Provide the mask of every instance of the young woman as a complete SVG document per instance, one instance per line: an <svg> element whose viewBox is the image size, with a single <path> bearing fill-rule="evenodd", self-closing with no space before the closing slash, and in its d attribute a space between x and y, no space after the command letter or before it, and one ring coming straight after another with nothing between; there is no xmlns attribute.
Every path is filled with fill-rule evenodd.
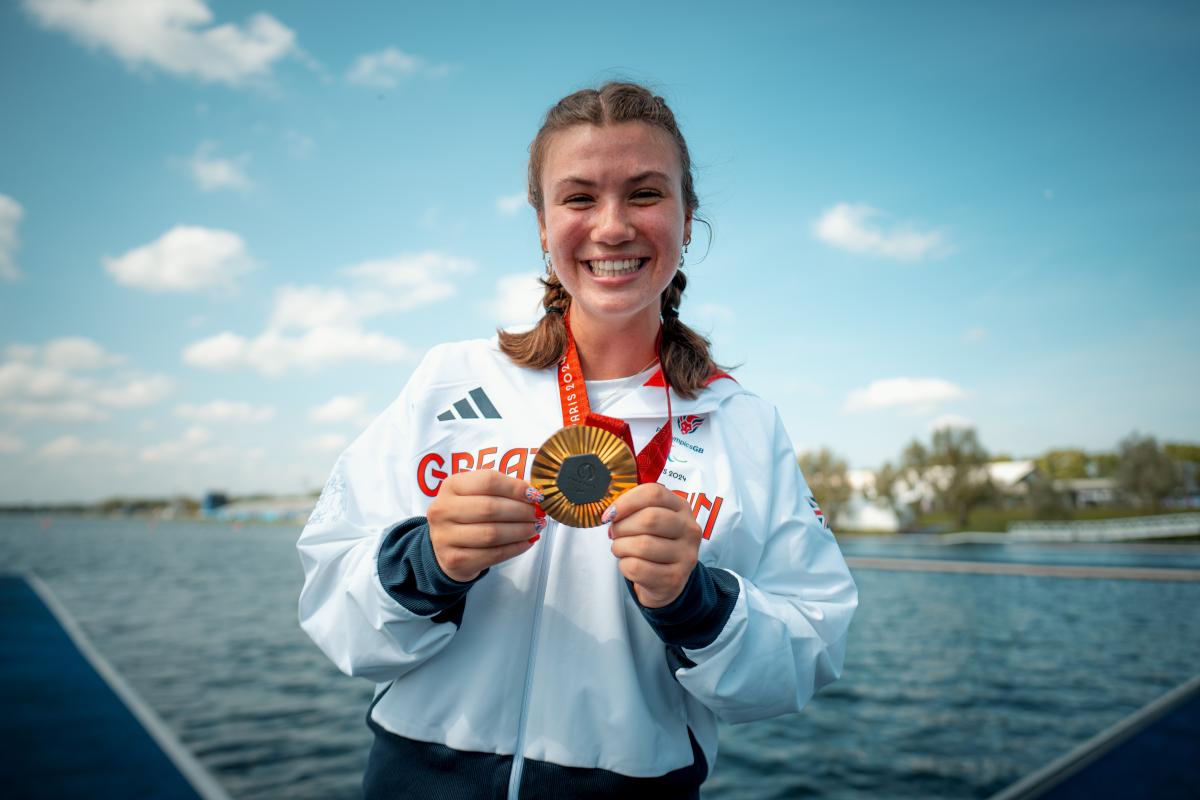
<svg viewBox="0 0 1200 800"><path fill-rule="evenodd" d="M718 719L736 723L797 711L841 670L847 628L857 602L855 585L797 467L794 451L775 409L720 371L709 355L708 342L679 321L678 308L686 282L680 269L698 205L687 146L665 101L638 85L613 83L567 96L551 109L531 146L528 187L547 268L543 318L532 331L434 347L396 401L342 454L298 544L307 579L300 600L300 623L342 671L378 683L367 721L376 735L364 783L368 798L695 797L716 756ZM638 479L595 520L556 514L574 525L548 519L541 506L560 483L530 480L537 453L559 446L546 438L574 424L605 428L632 445ZM576 459L580 475L609 470Z"/></svg>

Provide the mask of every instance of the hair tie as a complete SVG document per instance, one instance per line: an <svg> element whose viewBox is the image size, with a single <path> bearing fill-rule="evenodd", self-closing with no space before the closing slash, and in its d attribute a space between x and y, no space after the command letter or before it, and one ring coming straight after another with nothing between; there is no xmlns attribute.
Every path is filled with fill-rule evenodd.
<svg viewBox="0 0 1200 800"><path fill-rule="evenodd" d="M562 308L556 304L552 306L546 307L546 313L555 313L561 316L564 312Z"/></svg>
<svg viewBox="0 0 1200 800"><path fill-rule="evenodd" d="M671 321L678 320L679 316L678 308L671 308L670 307L663 309L662 314L664 321Z"/></svg>

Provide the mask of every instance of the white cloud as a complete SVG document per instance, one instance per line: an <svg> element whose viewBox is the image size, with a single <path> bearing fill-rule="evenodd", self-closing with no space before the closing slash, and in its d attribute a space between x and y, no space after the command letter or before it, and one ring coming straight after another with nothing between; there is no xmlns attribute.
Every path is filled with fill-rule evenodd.
<svg viewBox="0 0 1200 800"><path fill-rule="evenodd" d="M151 243L136 248L117 258L104 258L105 268L119 284L152 291L193 291L217 287L231 287L236 277L253 268L254 264L241 237L229 231L192 226L176 226Z"/></svg>
<svg viewBox="0 0 1200 800"><path fill-rule="evenodd" d="M0 404L0 413L26 421L34 421L41 420L64 423L89 422L101 421L109 418L109 414L82 400L65 400L63 401L11 401Z"/></svg>
<svg viewBox="0 0 1200 800"><path fill-rule="evenodd" d="M437 228L439 224L441 212L437 206L425 209L418 219L418 224L421 228L432 230Z"/></svg>
<svg viewBox="0 0 1200 800"><path fill-rule="evenodd" d="M527 195L523 192L514 194L498 197L496 201L496 208L498 212L506 216L515 216L523 207L527 205Z"/></svg>
<svg viewBox="0 0 1200 800"><path fill-rule="evenodd" d="M916 378L900 377L873 381L867 387L851 391L846 400L845 411L859 411L893 407L903 407L915 410L923 410L933 408L942 403L966 397L966 391L949 381L936 378Z"/></svg>
<svg viewBox="0 0 1200 800"><path fill-rule="evenodd" d="M253 185L245 173L245 168L249 161L249 156L244 154L234 159L222 158L215 155L217 143L209 141L201 143L187 163L192 178L202 191L216 191L222 189L228 189L247 192Z"/></svg>
<svg viewBox="0 0 1200 800"><path fill-rule="evenodd" d="M29 397L50 397L66 395L85 395L94 389L96 383L92 380L72 375L59 368L40 366L18 361L11 361L0 365L0 398L24 396Z"/></svg>
<svg viewBox="0 0 1200 800"><path fill-rule="evenodd" d="M38 347L33 345L17 344L10 344L5 349L5 355L9 360L27 363L36 359L39 352Z"/></svg>
<svg viewBox="0 0 1200 800"><path fill-rule="evenodd" d="M928 428L930 432L942 430L959 429L969 429L977 427L975 422L967 418L957 415L949 414L940 416L930 422Z"/></svg>
<svg viewBox="0 0 1200 800"><path fill-rule="evenodd" d="M62 337L48 342L42 347L41 356L44 362L48 366L66 370L98 370L124 363L127 359L123 356L110 353L93 340L82 337ZM36 353L35 348L29 355Z"/></svg>
<svg viewBox="0 0 1200 800"><path fill-rule="evenodd" d="M393 258L369 261L343 268L338 272L358 280L359 285L348 289L317 286L284 286L277 291L275 307L267 327L274 330L303 330L328 326L355 326L366 319L388 313L401 312L442 300L457 293L457 282L446 280L446 276L468 273L475 270L473 262L432 251L404 254Z"/></svg>
<svg viewBox="0 0 1200 800"><path fill-rule="evenodd" d="M434 251L427 251L360 263L338 270L357 282L348 288L315 286L283 286L277 291L275 305L265 330L253 339L226 331L194 343L184 350L184 360L191 365L213 369L250 368L275 377L297 368L310 370L350 360L390 363L411 360L415 355L404 342L362 329L363 321L383 314L403 312L453 296L457 291L457 282L446 277L475 271L473 262Z"/></svg>
<svg viewBox="0 0 1200 800"><path fill-rule="evenodd" d="M541 316L541 302L544 292L543 287L538 283L537 276L531 273L516 273L500 277L497 281L492 299L484 304L485 311L501 325L506 327L533 323Z"/></svg>
<svg viewBox="0 0 1200 800"><path fill-rule="evenodd" d="M249 403L220 400L215 400L202 405L182 404L176 406L175 414L181 418L208 423L235 422L256 423L269 421L275 417L275 409L270 406L255 406Z"/></svg>
<svg viewBox="0 0 1200 800"><path fill-rule="evenodd" d="M111 370L127 362L126 357L108 352L94 341L81 337L64 337L39 345L16 344L5 348L9 360L0 364L0 400L10 401L0 406L0 413L25 419L40 419L64 422L80 422L107 419L109 415L97 405L123 409L143 407L159 402L173 391L173 382L164 375L145 374L129 370Z"/></svg>
<svg viewBox="0 0 1200 800"><path fill-rule="evenodd" d="M455 285L439 279L446 275L472 273L476 266L471 260L455 257L436 251L423 251L418 253L402 254L392 258L368 261L342 268L340 272L351 277L364 279L382 288L403 290L407 292L415 292L421 297L421 290L436 286L435 299L444 297L446 289L453 293ZM433 301L426 299L418 299L414 305Z"/></svg>
<svg viewBox="0 0 1200 800"><path fill-rule="evenodd" d="M935 231L917 231L906 225L898 225L885 229L876 222L884 214L871 206L839 203L824 211L813 225L814 234L820 240L831 246L857 253L906 261L916 261L945 246L944 235Z"/></svg>
<svg viewBox="0 0 1200 800"><path fill-rule="evenodd" d="M237 86L267 78L276 62L290 54L299 54L293 31L268 14L259 13L252 16L241 26L229 23L214 25L212 12L204 0L24 0L25 9L44 27L63 32L89 47L109 51L131 68L147 66L178 76Z"/></svg>
<svg viewBox="0 0 1200 800"><path fill-rule="evenodd" d="M96 394L96 399L106 405L119 408L139 408L155 404L169 395L173 389L173 382L166 376L158 375L120 381L115 385L99 390Z"/></svg>
<svg viewBox="0 0 1200 800"><path fill-rule="evenodd" d="M25 448L25 443L20 439L14 436L0 432L0 454L12 454L22 452Z"/></svg>
<svg viewBox="0 0 1200 800"><path fill-rule="evenodd" d="M53 459L103 458L108 459L120 459L126 457L130 451L129 445L111 440L100 440L86 441L72 435L67 435L56 438L38 450L37 455L42 458Z"/></svg>
<svg viewBox="0 0 1200 800"><path fill-rule="evenodd" d="M204 462L214 460L220 450L207 450L203 447L208 444L212 437L208 430L200 426L192 426L179 439L171 440L143 448L139 454L141 460L147 462L168 462L177 461Z"/></svg>
<svg viewBox="0 0 1200 800"><path fill-rule="evenodd" d="M412 359L415 355L405 343L386 336L351 328L317 327L297 337L290 337L271 329L250 340L227 331L192 344L185 349L183 356L185 362L194 366L212 369L229 369L247 367L269 376L276 377L295 369L313 370L354 360L381 363L393 363Z"/></svg>
<svg viewBox="0 0 1200 800"><path fill-rule="evenodd" d="M327 402L311 409L308 416L311 421L319 423L361 422L366 415L366 398L360 395L356 396L341 395L334 397Z"/></svg>
<svg viewBox="0 0 1200 800"><path fill-rule="evenodd" d="M316 144L314 140L309 136L293 129L289 129L285 134L285 138L288 151L291 156L296 159L301 160L311 157L315 150Z"/></svg>
<svg viewBox="0 0 1200 800"><path fill-rule="evenodd" d="M277 290L274 308L268 324L269 329L278 331L289 330L303 330L333 325L354 325L371 312L359 300L365 301L365 305L372 305L378 301L378 297L363 297L353 298L346 290L316 286L283 286Z"/></svg>
<svg viewBox="0 0 1200 800"><path fill-rule="evenodd" d="M19 245L17 230L19 224L24 215L24 209L16 200L4 194L0 194L0 280L17 280L22 276L15 260L15 253Z"/></svg>
<svg viewBox="0 0 1200 800"><path fill-rule="evenodd" d="M431 65L420 57L405 52L391 45L381 51L364 54L358 57L346 75L347 83L380 89L394 88L403 80L418 74L437 76L446 74L449 70L448 65Z"/></svg>
<svg viewBox="0 0 1200 800"><path fill-rule="evenodd" d="M309 438L303 442L305 449L321 452L337 452L343 450L348 442L348 438L340 434L328 433Z"/></svg>
<svg viewBox="0 0 1200 800"><path fill-rule="evenodd" d="M962 338L965 343L978 343L983 341L987 335L986 329L981 327L974 327L965 331Z"/></svg>

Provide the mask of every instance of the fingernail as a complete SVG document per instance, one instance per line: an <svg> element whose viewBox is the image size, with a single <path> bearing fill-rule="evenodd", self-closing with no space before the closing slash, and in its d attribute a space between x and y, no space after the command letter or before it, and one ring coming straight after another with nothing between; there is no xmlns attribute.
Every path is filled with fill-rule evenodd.
<svg viewBox="0 0 1200 800"><path fill-rule="evenodd" d="M535 533L539 535L545 530L547 526L547 522L544 517L536 520L534 525L534 529Z"/></svg>
<svg viewBox="0 0 1200 800"><path fill-rule="evenodd" d="M540 533L528 539L528 543L532 544L536 542L536 541L540 539Z"/></svg>
<svg viewBox="0 0 1200 800"><path fill-rule="evenodd" d="M605 524L613 522L617 516L617 509L614 504L608 508L601 517L601 523Z"/></svg>
<svg viewBox="0 0 1200 800"><path fill-rule="evenodd" d="M546 513L542 507L538 504L534 504L535 518L540 519L546 519Z"/></svg>
<svg viewBox="0 0 1200 800"><path fill-rule="evenodd" d="M528 487L525 492L525 497L528 502L535 503L541 503L544 499L544 495L539 491L532 487Z"/></svg>

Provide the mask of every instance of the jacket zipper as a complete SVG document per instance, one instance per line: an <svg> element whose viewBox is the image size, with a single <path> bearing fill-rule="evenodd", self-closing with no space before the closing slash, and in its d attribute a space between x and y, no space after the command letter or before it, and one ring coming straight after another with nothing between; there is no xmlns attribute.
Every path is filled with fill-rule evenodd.
<svg viewBox="0 0 1200 800"><path fill-rule="evenodd" d="M524 759L523 753L526 736L527 717L538 644L541 617L544 604L545 587L550 560L549 543L552 539L549 528L557 528L557 523L551 522L543 539L544 545L540 554L539 571L529 652L521 710L518 725L518 734L508 786L507 800L519 800L519 788L523 771Z"/></svg>

